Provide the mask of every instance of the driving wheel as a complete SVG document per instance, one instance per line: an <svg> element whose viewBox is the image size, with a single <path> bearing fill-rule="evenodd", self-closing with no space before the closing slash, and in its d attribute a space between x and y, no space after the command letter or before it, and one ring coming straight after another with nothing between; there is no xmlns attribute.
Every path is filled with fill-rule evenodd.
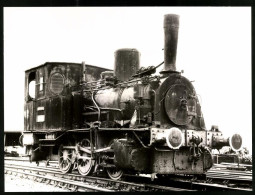
<svg viewBox="0 0 255 195"><path fill-rule="evenodd" d="M80 152L80 156L85 158L82 158L78 159L77 163L77 167L79 172L81 175L86 175L84 176L91 174L93 170L94 165L93 164L93 160L90 158L92 157L91 154L81 151ZM83 148L87 148L85 149L91 150L91 144L89 140L88 139L84 139L80 142L80 146Z"/></svg>
<svg viewBox="0 0 255 195"><path fill-rule="evenodd" d="M62 173L70 173L72 171L73 165L71 160L72 156L72 150L70 149L65 149L64 150L63 145L60 145L58 152L59 162L59 167Z"/></svg>
<svg viewBox="0 0 255 195"><path fill-rule="evenodd" d="M117 167L107 167L106 170L107 174L110 178L114 180L118 180L122 177L123 173L123 171ZM113 162L114 157L114 153L113 152L109 154L111 161L111 162L109 163L114 164L114 160ZM113 142L113 140L112 140L109 145L110 146L112 146Z"/></svg>

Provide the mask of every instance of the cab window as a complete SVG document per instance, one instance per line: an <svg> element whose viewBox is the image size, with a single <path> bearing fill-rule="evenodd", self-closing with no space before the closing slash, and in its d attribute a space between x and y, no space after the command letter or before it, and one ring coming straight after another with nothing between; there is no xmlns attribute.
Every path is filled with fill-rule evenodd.
<svg viewBox="0 0 255 195"><path fill-rule="evenodd" d="M29 75L28 82L28 90L29 100L33 100L35 97L35 93L36 79L35 81L36 77L36 73L35 72L31 72Z"/></svg>

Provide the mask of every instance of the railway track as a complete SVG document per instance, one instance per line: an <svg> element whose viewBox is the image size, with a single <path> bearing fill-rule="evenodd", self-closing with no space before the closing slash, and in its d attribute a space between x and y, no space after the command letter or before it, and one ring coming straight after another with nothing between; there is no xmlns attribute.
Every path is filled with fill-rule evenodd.
<svg viewBox="0 0 255 195"><path fill-rule="evenodd" d="M90 185L92 184L87 184L83 182L81 182L73 181L56 177L47 175L44 175L38 174L38 171L36 174L31 171L32 172L24 172L24 168L23 170L19 170L15 168L5 168L5 173L10 174L15 174L16 176L20 175L22 178L31 179L38 182L44 182L47 184L52 184L52 185L68 189L71 191L83 191L102 192L115 192L112 190L110 190L103 188L95 186Z"/></svg>
<svg viewBox="0 0 255 195"><path fill-rule="evenodd" d="M251 183L252 181L252 171L235 171L227 169L211 169L206 173L206 177L208 178L215 179L228 180L240 182L240 181L248 183Z"/></svg>
<svg viewBox="0 0 255 195"><path fill-rule="evenodd" d="M57 168L56 162L50 164L54 165L46 167L42 165L39 167L34 164L20 165L22 164L15 165L18 161L14 162L9 159L5 161L5 172L20 174L26 174L22 176L27 178L29 173L35 174L31 176L33 178L39 175L39 181L49 183L53 185L59 185L66 188L70 189L72 191L99 191L104 189L116 191L183 191L198 190L207 191L211 190L230 191L234 190L237 191L250 191L252 190L249 185L244 186L240 187L231 183L225 182L220 182L221 184L214 182L216 177L220 178L220 174L227 174L225 172L221 173L221 170L210 170L205 180L194 179L172 178L166 181L162 181L157 179L153 182L147 177L127 176L125 181L115 181L107 178L99 177L86 176L82 176L77 173L67 174L62 174ZM224 181L228 181L227 176L223 177ZM86 189L87 185L93 188ZM238 181L237 179L234 181Z"/></svg>
<svg viewBox="0 0 255 195"><path fill-rule="evenodd" d="M217 164L209 170L206 174L206 178L208 183L222 183L228 186L234 186L247 187L251 187L252 185L252 171L251 167L248 167L248 170L245 166L229 165L231 164L225 165L219 165Z"/></svg>
<svg viewBox="0 0 255 195"><path fill-rule="evenodd" d="M63 174L59 171L53 168L46 168L42 169L41 167L32 167L28 166L16 165L5 163L5 174L16 174L26 178L41 182L47 182L45 183L63 187L72 191L89 191L104 192L127 191L125 192L134 191L138 192L157 191L194 191L192 190L179 188L166 186L155 185L142 183L138 183L123 181L115 181L107 178L103 178L87 176L82 176L77 173L67 174Z"/></svg>

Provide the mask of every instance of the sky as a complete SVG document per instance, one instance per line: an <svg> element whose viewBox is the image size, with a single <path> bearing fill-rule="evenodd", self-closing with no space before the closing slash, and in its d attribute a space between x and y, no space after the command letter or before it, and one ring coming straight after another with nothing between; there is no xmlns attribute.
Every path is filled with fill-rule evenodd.
<svg viewBox="0 0 255 195"><path fill-rule="evenodd" d="M23 130L24 126L23 118L24 110L24 82L25 70L47 62L71 62L80 63L84 61L89 64L113 69L114 61L114 52L121 48L136 48L141 54L140 65L145 67L160 64L164 59L164 38L163 23L164 15L172 13L180 15L179 34L176 63L177 71L184 70L183 76L192 81L200 100L207 130L213 125L218 125L220 130L228 136L238 132L244 137L244 145L251 150L252 142L251 71L251 7L245 7L71 7L18 7L4 7L4 124L5 130Z"/></svg>

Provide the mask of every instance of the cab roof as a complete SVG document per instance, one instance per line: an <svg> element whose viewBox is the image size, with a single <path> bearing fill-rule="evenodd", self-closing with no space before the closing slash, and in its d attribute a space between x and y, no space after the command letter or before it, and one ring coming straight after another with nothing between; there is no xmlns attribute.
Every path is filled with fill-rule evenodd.
<svg viewBox="0 0 255 195"><path fill-rule="evenodd" d="M79 63L65 62L45 62L45 63L35 67L25 70L25 72L29 72L33 70L35 70L41 67L48 65L55 65L59 64L64 65L77 65L81 66L82 64L83 63ZM86 64L86 66L92 67L96 67L111 71L110 69L105 68L92 65Z"/></svg>

